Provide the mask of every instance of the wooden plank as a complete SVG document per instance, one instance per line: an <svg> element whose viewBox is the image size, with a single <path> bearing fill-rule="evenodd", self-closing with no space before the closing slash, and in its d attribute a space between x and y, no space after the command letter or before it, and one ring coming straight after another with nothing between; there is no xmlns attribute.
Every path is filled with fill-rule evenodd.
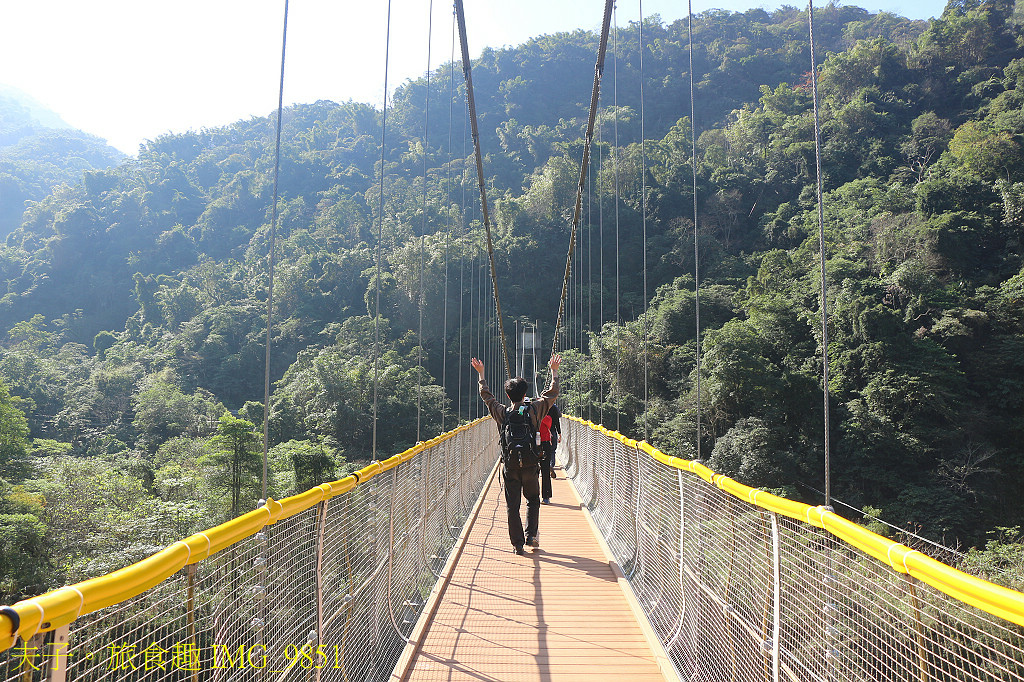
<svg viewBox="0 0 1024 682"><path fill-rule="evenodd" d="M596 536L567 479L553 480L553 504L541 506L540 548L528 548L525 556L514 555L508 536L504 500L498 476L487 487L470 531L432 610L432 618L418 626L405 656L407 665L396 669L391 682L447 680L544 681L555 682L563 680L664 682L666 678L657 657L619 582L621 578Z"/></svg>

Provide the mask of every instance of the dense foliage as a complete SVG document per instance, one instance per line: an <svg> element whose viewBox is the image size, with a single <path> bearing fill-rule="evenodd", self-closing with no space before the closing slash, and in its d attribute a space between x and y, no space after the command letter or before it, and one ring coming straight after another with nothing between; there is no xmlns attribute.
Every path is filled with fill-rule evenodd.
<svg viewBox="0 0 1024 682"><path fill-rule="evenodd" d="M109 168L122 160L124 156L98 138L70 128L55 115L39 108L36 103L27 101L22 92L0 87L0 235L6 235L19 226L25 202L42 200L56 187L64 183L75 184L79 182L84 171Z"/></svg>
<svg viewBox="0 0 1024 682"><path fill-rule="evenodd" d="M191 530L252 508L261 492L264 353L274 186L274 118L255 118L222 128L158 137L118 167L92 167L30 202L0 251L0 325L3 329L0 462L0 601L111 568L102 547L128 547L121 560L132 560ZM788 7L776 11L706 12L694 21L695 122L690 120L687 23L644 22L618 29L606 77L570 306L570 328L564 385L566 411L600 421L689 458L699 453L717 470L806 501L820 499L823 412L813 117L805 13ZM981 543L990 528L1020 525L1024 511L1011 502L1024 486L1024 115L1024 43L1010 0L956 0L931 24L835 5L816 12L829 300L832 485L837 498L946 542ZM284 111L275 253L268 492L277 497L336 476L373 455L375 409L378 453L393 453L473 415L478 403L467 358L485 356L493 383L500 379L479 202L459 69L447 63L426 79L405 82L394 95L381 152L382 114L367 104L320 102ZM507 319L538 320L549 338L557 310L598 37L579 31L540 37L518 47L487 51L473 64L502 307ZM697 396L694 276L694 169L700 254L701 390ZM40 155L35 181L45 183L47 157ZM690 157L693 125L698 133L696 169Z"/></svg>

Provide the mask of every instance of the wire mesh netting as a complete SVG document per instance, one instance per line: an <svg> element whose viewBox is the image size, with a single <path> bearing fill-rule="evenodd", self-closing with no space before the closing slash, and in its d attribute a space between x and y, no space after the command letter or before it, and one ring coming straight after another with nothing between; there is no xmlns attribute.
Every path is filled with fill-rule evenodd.
<svg viewBox="0 0 1024 682"><path fill-rule="evenodd" d="M692 474L667 465L609 435L576 421L563 420L562 463L627 578L682 680L696 682L775 680L837 682L1024 681L1024 629L963 603L906 574L902 574L822 530L746 503Z"/></svg>
<svg viewBox="0 0 1024 682"><path fill-rule="evenodd" d="M67 627L41 633L0 654L0 681L19 682L74 680L165 680L230 682L284 680L371 682L389 678L430 592L498 457L496 432L489 419L456 433L388 471L378 474L350 491L276 523L203 561L187 567L146 592L80 618Z"/></svg>

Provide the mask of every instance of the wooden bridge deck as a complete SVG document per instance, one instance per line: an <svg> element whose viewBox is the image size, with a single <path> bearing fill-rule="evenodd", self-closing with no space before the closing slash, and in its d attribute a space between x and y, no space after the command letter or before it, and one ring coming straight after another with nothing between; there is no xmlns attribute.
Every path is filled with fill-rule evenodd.
<svg viewBox="0 0 1024 682"><path fill-rule="evenodd" d="M552 504L541 506L539 549L527 548L526 556L515 556L510 546L499 476L493 476L456 548L394 673L391 680L499 682L539 681L659 681L679 678L663 675L672 668L649 628L635 616L633 594L620 585L625 582L570 484L559 471L560 478L554 481Z"/></svg>

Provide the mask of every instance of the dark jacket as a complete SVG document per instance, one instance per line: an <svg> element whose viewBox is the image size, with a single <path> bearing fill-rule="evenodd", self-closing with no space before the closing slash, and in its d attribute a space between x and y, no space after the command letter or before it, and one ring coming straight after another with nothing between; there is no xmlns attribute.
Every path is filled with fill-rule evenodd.
<svg viewBox="0 0 1024 682"><path fill-rule="evenodd" d="M553 434L561 435L560 421L561 413L557 405L552 404L547 414L551 417L551 430Z"/></svg>
<svg viewBox="0 0 1024 682"><path fill-rule="evenodd" d="M554 404L559 392L559 380L557 376L553 376L548 388L541 394L540 398L533 400L530 405L531 416L535 433L539 430L540 422ZM507 411L513 406L507 406L499 401L491 392L485 380L482 377L479 381L479 389L480 395L488 409L491 416L495 421L499 429L504 423Z"/></svg>

